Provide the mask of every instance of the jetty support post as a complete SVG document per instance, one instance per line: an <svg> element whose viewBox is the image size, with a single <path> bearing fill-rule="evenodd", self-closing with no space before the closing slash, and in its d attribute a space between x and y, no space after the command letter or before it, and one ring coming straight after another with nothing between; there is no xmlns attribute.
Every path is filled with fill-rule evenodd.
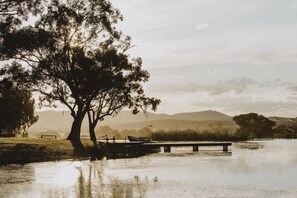
<svg viewBox="0 0 297 198"><path fill-rule="evenodd" d="M171 147L169 146L164 146L164 152L169 152L170 154L171 150Z"/></svg>
<svg viewBox="0 0 297 198"><path fill-rule="evenodd" d="M228 145L223 145L223 150L224 152L228 152Z"/></svg>
<svg viewBox="0 0 297 198"><path fill-rule="evenodd" d="M198 145L193 145L193 152L198 152L199 150L199 149Z"/></svg>

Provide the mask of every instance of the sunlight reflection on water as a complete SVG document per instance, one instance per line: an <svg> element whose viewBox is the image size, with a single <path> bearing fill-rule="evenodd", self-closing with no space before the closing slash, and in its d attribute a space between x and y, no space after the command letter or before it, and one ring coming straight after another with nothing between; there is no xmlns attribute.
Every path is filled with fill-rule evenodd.
<svg viewBox="0 0 297 198"><path fill-rule="evenodd" d="M243 143L235 143L231 148L233 154L214 151L201 151L197 153L185 150L173 150L173 153L161 153L137 158L97 161L93 162L87 161L71 161L36 163L24 165L16 165L0 166L0 180L1 196L10 197L122 197L178 197L182 196L189 197L296 197L297 191L297 182L295 178L297 174L297 140L275 140L270 141Z"/></svg>
<svg viewBox="0 0 297 198"><path fill-rule="evenodd" d="M82 166L82 162L60 162L60 163L52 165L53 166L37 166L35 169L35 175L36 183L43 184L45 184L60 187L69 187L74 186L79 176L79 172L78 168Z"/></svg>

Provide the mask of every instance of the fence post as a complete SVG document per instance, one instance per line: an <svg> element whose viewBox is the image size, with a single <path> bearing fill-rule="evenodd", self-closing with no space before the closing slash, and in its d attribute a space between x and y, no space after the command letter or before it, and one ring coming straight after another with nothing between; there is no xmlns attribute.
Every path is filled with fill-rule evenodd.
<svg viewBox="0 0 297 198"><path fill-rule="evenodd" d="M224 152L228 152L228 145L223 145L223 150Z"/></svg>
<svg viewBox="0 0 297 198"><path fill-rule="evenodd" d="M198 145L193 145L193 150L194 152L198 152L199 150L199 149Z"/></svg>
<svg viewBox="0 0 297 198"><path fill-rule="evenodd" d="M170 154L171 150L171 147L169 146L164 146L164 152L169 152Z"/></svg>

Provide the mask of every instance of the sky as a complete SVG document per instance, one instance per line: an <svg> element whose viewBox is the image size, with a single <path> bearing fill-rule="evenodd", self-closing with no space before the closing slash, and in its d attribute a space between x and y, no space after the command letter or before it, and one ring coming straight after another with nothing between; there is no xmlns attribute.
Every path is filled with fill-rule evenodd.
<svg viewBox="0 0 297 198"><path fill-rule="evenodd" d="M269 116L297 117L297 49L297 0L165 0L111 0L112 4L121 11L125 20L116 26L124 33L131 36L135 45L128 53L133 57L141 57L143 61L143 68L149 71L151 75L149 82L145 84L146 94L162 100L157 112L172 114L182 112L189 112L209 110L215 110L231 115L254 112Z"/></svg>

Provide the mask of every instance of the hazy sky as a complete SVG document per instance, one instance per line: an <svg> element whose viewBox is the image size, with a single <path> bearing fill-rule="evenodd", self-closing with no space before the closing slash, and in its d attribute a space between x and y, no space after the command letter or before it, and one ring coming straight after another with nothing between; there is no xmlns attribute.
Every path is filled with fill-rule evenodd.
<svg viewBox="0 0 297 198"><path fill-rule="evenodd" d="M231 115L235 115L240 113L255 112L269 116L273 115L297 117L297 81L296 77L297 71L297 0L177 0L111 0L114 6L120 9L125 19L118 27L125 33L131 36L136 46L128 52L133 56L139 56L143 58L144 66L151 74L150 82L146 84L146 91L148 95L160 98L162 102L158 110L159 113L174 113L190 111L215 110Z"/></svg>

